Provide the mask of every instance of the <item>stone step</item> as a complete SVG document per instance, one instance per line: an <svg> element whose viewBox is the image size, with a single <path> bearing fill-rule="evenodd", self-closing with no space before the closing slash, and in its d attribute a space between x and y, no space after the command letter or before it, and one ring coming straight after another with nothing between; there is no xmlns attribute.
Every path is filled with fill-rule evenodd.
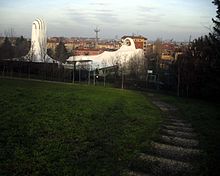
<svg viewBox="0 0 220 176"><path fill-rule="evenodd" d="M155 100L151 102L153 103L153 104L159 107L170 107L170 105L164 102Z"/></svg>
<svg viewBox="0 0 220 176"><path fill-rule="evenodd" d="M168 159L151 155L149 155L141 153L134 161L131 166L132 168L132 170L148 173L155 175L168 176L187 176L191 175L193 170L193 166L189 163L175 160Z"/></svg>
<svg viewBox="0 0 220 176"><path fill-rule="evenodd" d="M180 147L193 148L197 148L199 147L199 143L198 140L193 139L189 139L177 137L162 135L155 141L157 141L161 143L172 145L178 146Z"/></svg>
<svg viewBox="0 0 220 176"><path fill-rule="evenodd" d="M166 129L171 130L185 132L193 132L194 131L193 128L187 127L182 127L170 125L161 124L163 125L161 127Z"/></svg>
<svg viewBox="0 0 220 176"><path fill-rule="evenodd" d="M157 106L160 110L165 112L170 110L170 106L167 104L163 102L159 101L152 101L153 104Z"/></svg>
<svg viewBox="0 0 220 176"><path fill-rule="evenodd" d="M169 108L164 106L160 106L159 109L164 112L168 112L169 110Z"/></svg>
<svg viewBox="0 0 220 176"><path fill-rule="evenodd" d="M169 122L168 123L170 122L179 123L187 123L187 121L177 118L165 118L167 119L163 121L165 122Z"/></svg>
<svg viewBox="0 0 220 176"><path fill-rule="evenodd" d="M125 176L154 176L152 175L139 172L131 171L128 171L122 175Z"/></svg>
<svg viewBox="0 0 220 176"><path fill-rule="evenodd" d="M164 118L167 120L179 122L188 122L186 120L179 117L179 116L168 115Z"/></svg>
<svg viewBox="0 0 220 176"><path fill-rule="evenodd" d="M192 149L180 147L175 146L171 145L154 142L152 142L151 147L151 149L147 152L161 157L162 157L166 158L171 159L182 161L192 161L199 158L201 151L197 149Z"/></svg>
<svg viewBox="0 0 220 176"><path fill-rule="evenodd" d="M172 106L170 106L169 109L169 111L177 111L177 108Z"/></svg>
<svg viewBox="0 0 220 176"><path fill-rule="evenodd" d="M192 125L188 123L176 122L163 122L164 125L170 125L178 127L186 127L191 128L192 126Z"/></svg>
<svg viewBox="0 0 220 176"><path fill-rule="evenodd" d="M163 128L161 129L160 130L160 134L164 134L168 136L180 137L182 138L193 139L197 137L197 134L192 132L185 132L170 130Z"/></svg>

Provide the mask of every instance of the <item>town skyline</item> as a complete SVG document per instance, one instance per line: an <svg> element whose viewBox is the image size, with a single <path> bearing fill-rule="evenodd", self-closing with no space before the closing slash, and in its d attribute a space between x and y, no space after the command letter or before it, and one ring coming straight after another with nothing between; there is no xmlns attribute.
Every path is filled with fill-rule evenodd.
<svg viewBox="0 0 220 176"><path fill-rule="evenodd" d="M42 2L37 2L30 0L22 0L18 1L12 0L0 0L1 4L0 11L0 32L3 36L5 30L12 28L17 36L22 35L26 37L31 37L31 24L34 19L41 16L46 22L48 27L47 32L48 37L58 36L67 37L95 37L94 29L97 27L102 30L99 34L100 38L110 39L119 38L124 35L129 35L133 34L146 36L150 40L154 40L157 38L162 38L163 40L172 39L176 41L187 41L189 37L196 38L202 35L209 33L212 27L212 23L211 19L215 17L215 11L216 9L212 3L206 0L185 1L181 0L177 1L169 0L165 2L161 0L155 2L151 0L145 1L144 0L128 1L123 0L119 2L112 0L83 0L79 2L67 0L63 1L59 0Z"/></svg>

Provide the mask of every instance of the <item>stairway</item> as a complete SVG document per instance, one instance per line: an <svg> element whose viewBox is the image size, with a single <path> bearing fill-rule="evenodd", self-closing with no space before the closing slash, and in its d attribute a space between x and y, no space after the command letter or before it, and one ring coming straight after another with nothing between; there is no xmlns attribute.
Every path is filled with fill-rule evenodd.
<svg viewBox="0 0 220 176"><path fill-rule="evenodd" d="M198 171L195 165L199 161L200 157L201 151L199 147L199 142L197 139L197 135L191 125L191 124L175 115L175 111L177 111L177 109L163 102L157 100L152 102L161 109L160 110L166 114L166 118L163 122L159 131L159 136L151 142L150 148L143 152L138 154L132 161L129 167L129 171L127 171L125 175L130 176L190 176L195 175Z"/></svg>

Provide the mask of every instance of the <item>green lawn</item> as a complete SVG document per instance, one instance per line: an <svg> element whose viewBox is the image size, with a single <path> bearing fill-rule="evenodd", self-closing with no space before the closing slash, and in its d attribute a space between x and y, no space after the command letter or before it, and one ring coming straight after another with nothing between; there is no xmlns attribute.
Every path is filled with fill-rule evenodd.
<svg viewBox="0 0 220 176"><path fill-rule="evenodd" d="M174 97L173 96L157 95L160 99L165 101L178 107L179 111L179 115L191 122L193 126L199 135L199 138L201 142L201 146L204 151L204 160L200 162L202 171L204 176L216 176L220 174L220 103L214 102L208 102L200 100L191 99Z"/></svg>
<svg viewBox="0 0 220 176"><path fill-rule="evenodd" d="M91 86L85 86L66 84L52 83L18 80L9 80L0 78L0 147L0 175L68 175L93 175L97 176L102 175L118 175L128 164L131 159L140 148L141 143L146 143L156 134L161 117L160 112L150 102L148 98L140 93L132 91Z"/></svg>

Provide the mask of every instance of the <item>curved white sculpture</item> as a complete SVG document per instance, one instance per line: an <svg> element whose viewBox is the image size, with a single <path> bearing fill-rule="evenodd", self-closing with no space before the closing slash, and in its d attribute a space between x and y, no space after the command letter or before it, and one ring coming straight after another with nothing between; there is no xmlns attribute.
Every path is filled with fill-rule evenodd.
<svg viewBox="0 0 220 176"><path fill-rule="evenodd" d="M47 45L46 28L46 24L44 20L42 19L37 18L32 24L32 28L31 45L30 50L27 56L25 56L25 59L34 62L45 62L49 63L58 62L56 61L47 55Z"/></svg>
<svg viewBox="0 0 220 176"><path fill-rule="evenodd" d="M92 56L83 56L85 55L79 56L72 56L67 59L67 63L69 61L76 61L91 60L92 62L92 67L95 68L99 67L100 68L108 67L116 65L117 63L120 64L125 64L132 58L142 58L144 57L144 53L143 49L136 49L133 39L129 38L125 38L123 42L121 48L116 51L111 52L107 51L105 51L102 53L98 55Z"/></svg>

